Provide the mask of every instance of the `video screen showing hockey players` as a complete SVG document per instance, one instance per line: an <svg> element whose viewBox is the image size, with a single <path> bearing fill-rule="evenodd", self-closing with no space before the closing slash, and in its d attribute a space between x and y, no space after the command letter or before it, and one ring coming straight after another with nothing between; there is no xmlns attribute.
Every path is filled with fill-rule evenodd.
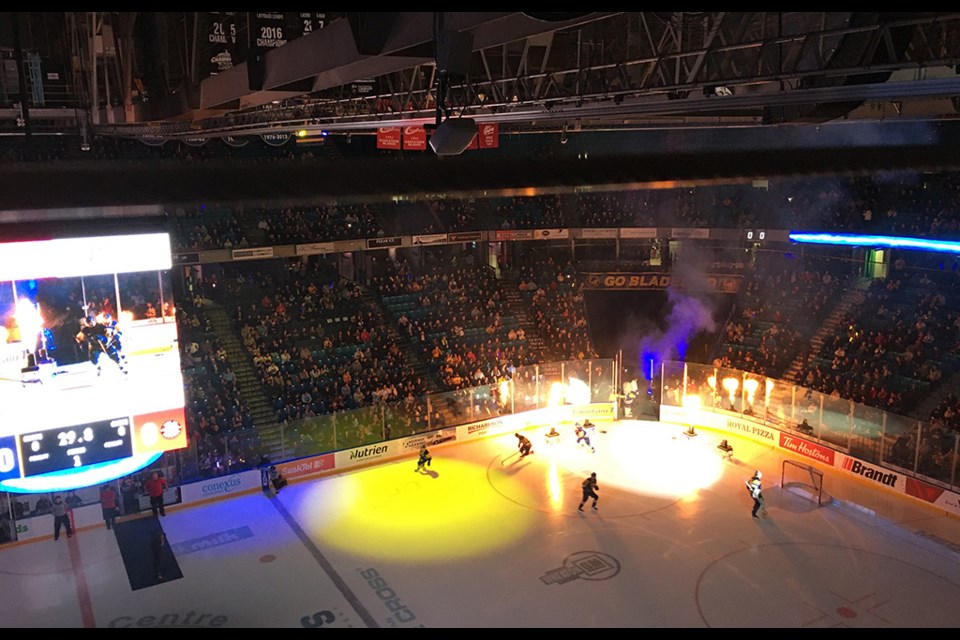
<svg viewBox="0 0 960 640"><path fill-rule="evenodd" d="M184 390L170 274L171 252L167 233L58 239L0 244L0 490L25 491L40 486L25 479L57 476L43 487L87 486L93 467L109 474L110 463L123 460L114 478L151 463L163 452L185 447Z"/></svg>

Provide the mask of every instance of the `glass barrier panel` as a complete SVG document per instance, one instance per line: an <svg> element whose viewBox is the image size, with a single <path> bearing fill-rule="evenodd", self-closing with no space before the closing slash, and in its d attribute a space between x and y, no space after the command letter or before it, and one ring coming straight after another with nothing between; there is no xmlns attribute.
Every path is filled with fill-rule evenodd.
<svg viewBox="0 0 960 640"><path fill-rule="evenodd" d="M305 457L339 450L336 434L336 414L322 414L292 421L288 423L284 431L284 442L288 449L292 448L296 457Z"/></svg>
<svg viewBox="0 0 960 640"><path fill-rule="evenodd" d="M550 363L542 364L538 366L539 370L540 380L538 398L538 407L559 406L564 404L564 400L565 392L562 368L564 364L560 362Z"/></svg>
<svg viewBox="0 0 960 640"><path fill-rule="evenodd" d="M428 404L425 397L404 399L383 405L384 425L384 434L387 440L409 436L428 431L432 428L429 422Z"/></svg>
<svg viewBox="0 0 960 640"><path fill-rule="evenodd" d="M762 382L761 390L757 393L762 394L762 401L763 409L768 421L779 428L794 429L801 423L795 419L794 414L793 396L795 387L787 382L766 378Z"/></svg>
<svg viewBox="0 0 960 640"><path fill-rule="evenodd" d="M589 359L578 361L567 361L563 363L564 387L564 403L577 405L590 403L593 389L591 384L592 370Z"/></svg>
<svg viewBox="0 0 960 640"><path fill-rule="evenodd" d="M370 445L384 440L384 431L382 410L381 406L369 406L342 412L336 413L336 430L338 449L342 450Z"/></svg>
<svg viewBox="0 0 960 640"><path fill-rule="evenodd" d="M765 400L764 396L765 384L764 385L765 377L754 373L744 372L741 384L742 393L741 400L741 404L744 416L750 416L755 418L764 419L765 415Z"/></svg>
<svg viewBox="0 0 960 640"><path fill-rule="evenodd" d="M514 386L513 409L514 413L519 413L537 408L538 390L540 380L537 367L536 365L518 367L515 371L513 377Z"/></svg>
<svg viewBox="0 0 960 640"><path fill-rule="evenodd" d="M877 408L855 403L853 403L853 434L850 447L850 454L867 462L877 464L881 462L881 440L884 412Z"/></svg>
<svg viewBox="0 0 960 640"><path fill-rule="evenodd" d="M462 424L469 422L469 399L462 390L457 390L428 395L430 421L429 425L432 430Z"/></svg>
<svg viewBox="0 0 960 640"><path fill-rule="evenodd" d="M616 383L616 362L611 359L604 359L600 360L593 360L591 364L592 369L590 382L591 388L590 402L596 403L605 402L611 402L615 399L617 391L615 387Z"/></svg>
<svg viewBox="0 0 960 640"><path fill-rule="evenodd" d="M882 460L884 464L903 469L910 473L915 473L915 464L918 445L918 431L919 425L918 420L892 414L886 414L883 439Z"/></svg>
<svg viewBox="0 0 960 640"><path fill-rule="evenodd" d="M822 418L823 427L820 436L821 440L838 448L849 450L852 428L851 416L852 404L850 400L823 394L822 399Z"/></svg>
<svg viewBox="0 0 960 640"><path fill-rule="evenodd" d="M822 432L821 415L821 393L810 389L798 387L795 394L794 401L794 416L801 426L800 429L806 429L803 427L804 421L810 427L809 431L809 435L819 440Z"/></svg>
<svg viewBox="0 0 960 640"><path fill-rule="evenodd" d="M947 485L951 482L955 437L954 433L942 427L929 424L921 424L920 431L919 457L917 468L917 473Z"/></svg>
<svg viewBox="0 0 960 640"><path fill-rule="evenodd" d="M672 406L681 406L682 399L684 392L684 363L680 362L664 362L662 367L661 396L658 400L661 404ZM642 386L643 378L638 379L638 384ZM644 389L640 388L638 393L645 393Z"/></svg>
<svg viewBox="0 0 960 640"><path fill-rule="evenodd" d="M743 372L733 369L721 368L716 370L716 375L714 381L716 388L716 393L720 397L714 396L714 406L732 412L743 413L743 394L742 390L743 380Z"/></svg>

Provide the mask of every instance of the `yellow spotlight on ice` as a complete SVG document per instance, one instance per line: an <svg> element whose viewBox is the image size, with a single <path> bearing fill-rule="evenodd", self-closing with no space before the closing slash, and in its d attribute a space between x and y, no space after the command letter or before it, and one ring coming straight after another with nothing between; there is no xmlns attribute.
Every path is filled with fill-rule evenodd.
<svg viewBox="0 0 960 640"><path fill-rule="evenodd" d="M731 405L735 405L736 395L739 385L739 379L730 377L722 379L722 385L728 395Z"/></svg>
<svg viewBox="0 0 960 640"><path fill-rule="evenodd" d="M387 560L416 563L431 562L439 566L454 558L497 558L501 551L528 537L536 526L536 518L531 510L516 509L516 503L505 500L484 481L484 467L440 455L433 461L440 478L411 473L416 461L411 459L366 469L362 472L330 477L311 485L303 500L291 508L310 536L319 540L320 546L333 548L373 561ZM531 490L525 486L516 486L515 500L523 505L533 501ZM317 504L324 504L322 512L316 509Z"/></svg>

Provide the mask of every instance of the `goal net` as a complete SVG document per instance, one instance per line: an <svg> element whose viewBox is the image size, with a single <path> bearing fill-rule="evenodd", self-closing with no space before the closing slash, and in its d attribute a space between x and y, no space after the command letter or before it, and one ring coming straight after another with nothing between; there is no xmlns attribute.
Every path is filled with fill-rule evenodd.
<svg viewBox="0 0 960 640"><path fill-rule="evenodd" d="M824 473L812 466L788 460L784 460L782 465L781 488L793 490L798 493L803 493L817 502L818 506L824 505L823 485Z"/></svg>

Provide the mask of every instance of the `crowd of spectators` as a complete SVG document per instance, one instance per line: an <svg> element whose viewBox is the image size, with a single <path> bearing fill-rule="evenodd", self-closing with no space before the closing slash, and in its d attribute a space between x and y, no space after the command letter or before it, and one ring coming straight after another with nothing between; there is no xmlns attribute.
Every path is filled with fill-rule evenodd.
<svg viewBox="0 0 960 640"><path fill-rule="evenodd" d="M773 378L781 378L786 369L809 342L814 331L819 328L835 302L851 282L849 266L841 261L800 257L773 252L761 252L741 282L741 288L728 318L722 326L718 349L713 363L716 368L732 368Z"/></svg>
<svg viewBox="0 0 960 640"><path fill-rule="evenodd" d="M773 181L760 188L750 184L690 186L579 193L569 197L556 194L529 196L495 197L480 201L470 198L440 198L415 207L410 203L297 205L250 210L202 207L188 212L181 209L167 214L179 251L302 243L376 237L390 233L423 234L463 230L502 229L629 227L655 227L811 229L957 237L960 220L954 213L960 203L960 173L935 174L898 173L886 176L813 177Z"/></svg>
<svg viewBox="0 0 960 640"><path fill-rule="evenodd" d="M242 399L227 353L214 332L209 316L204 311L202 297L196 296L181 301L177 311L177 318L181 349L181 365L185 382L186 419L196 445L196 472L202 477L212 477L251 468L256 465L264 451L251 415Z"/></svg>
<svg viewBox="0 0 960 640"><path fill-rule="evenodd" d="M866 292L865 301L845 316L843 325L845 331L826 340L822 349L803 372L799 381L803 386L872 406L897 414L909 414L944 377L956 371L960 362L955 354L960 342L960 306L956 301L960 286L956 271L944 271L909 267L904 259L895 260L887 277L873 279ZM915 261L928 262L919 256Z"/></svg>
<svg viewBox="0 0 960 640"><path fill-rule="evenodd" d="M429 364L429 371L442 390L454 390L495 384L508 377L511 370L518 366L531 364L533 360L518 322L512 314L491 268L484 266L436 264L421 271L413 272L405 262L394 266L392 272L374 277L374 285L384 305L390 309L401 333L405 333Z"/></svg>
<svg viewBox="0 0 960 640"><path fill-rule="evenodd" d="M576 269L570 260L563 265L551 255L534 266L520 266L518 273L518 289L524 302L529 305L529 313L542 340L542 353L544 361L555 361L575 359L581 360L598 357L592 341L586 316L583 292Z"/></svg>
<svg viewBox="0 0 960 640"><path fill-rule="evenodd" d="M280 422L287 423L326 414L380 404L396 404L425 393L426 388L390 337L378 307L357 282L340 277L327 261L316 259L307 262L295 261L281 282L264 273L253 276L238 275L224 283L230 298L238 301L233 312L237 328Z"/></svg>

